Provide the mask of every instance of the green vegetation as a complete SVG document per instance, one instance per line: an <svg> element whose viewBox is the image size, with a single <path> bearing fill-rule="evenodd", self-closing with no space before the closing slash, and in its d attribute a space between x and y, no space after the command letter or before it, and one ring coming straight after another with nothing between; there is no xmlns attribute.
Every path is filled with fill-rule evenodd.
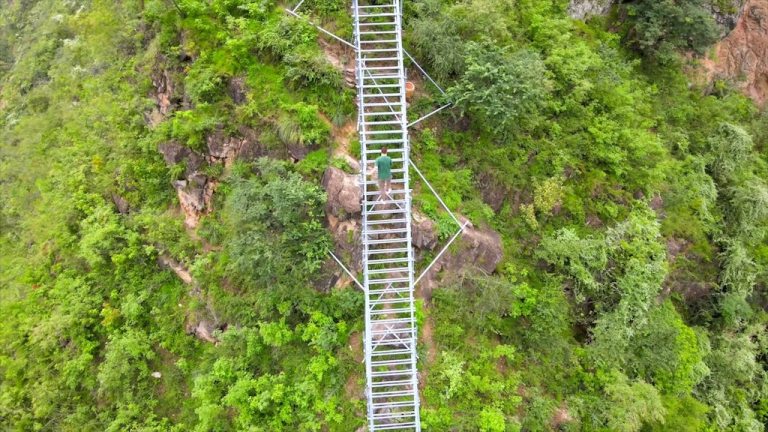
<svg viewBox="0 0 768 432"><path fill-rule="evenodd" d="M275 0L130 0L126 1L10 0L0 8L0 342L0 423L6 431L124 431L352 431L364 425L363 367L360 363L363 295L352 288L332 288L327 249L334 245L323 215L326 197L319 182L327 166L351 168L333 153L341 129L355 120L354 93L326 57L327 43L309 23L286 15ZM610 15L584 23L567 18L565 0L416 0L405 2L406 46L447 89L447 98L427 90L412 103L412 116L448 99L457 105L412 130L414 160L450 205L478 225L500 232L506 254L494 274L450 272L418 313L424 330L420 358L423 426L427 431L763 431L768 423L768 116L730 87L697 88L681 68L683 52L704 53L720 34L705 0L639 1L616 5ZM324 25L350 38L348 3L335 0L308 0L304 5ZM414 204L436 222L438 238L447 240L455 225L426 190L416 190ZM199 192L206 203L196 229L186 225L176 196ZM239 147L239 159L223 155L225 145ZM359 155L360 144L351 136L348 150Z"/></svg>

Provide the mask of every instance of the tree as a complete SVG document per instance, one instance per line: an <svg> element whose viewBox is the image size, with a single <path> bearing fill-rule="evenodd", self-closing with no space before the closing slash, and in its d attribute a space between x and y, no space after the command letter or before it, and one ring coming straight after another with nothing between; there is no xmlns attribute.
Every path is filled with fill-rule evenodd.
<svg viewBox="0 0 768 432"><path fill-rule="evenodd" d="M617 373L614 382L606 386L605 391L607 395L607 409L604 413L606 425L610 431L625 432L638 432L644 424L663 421L666 413L659 394L653 386L641 380L631 381L624 375Z"/></svg>
<svg viewBox="0 0 768 432"><path fill-rule="evenodd" d="M513 52L486 41L479 43L471 42L467 44L467 51L465 59L465 72L448 92L450 98L462 112L471 114L488 130L505 135L535 123L540 111L548 99L549 91L548 73L542 60L537 53L524 49Z"/></svg>
<svg viewBox="0 0 768 432"><path fill-rule="evenodd" d="M626 6L630 16L630 42L647 57L652 60L663 64L673 61L678 50L690 50L698 54L703 54L708 47L718 40L719 34L719 29L709 9L709 4L704 0L643 0Z"/></svg>
<svg viewBox="0 0 768 432"><path fill-rule="evenodd" d="M256 164L256 169L259 173L258 177L234 180L233 190L224 205L223 218L226 226L231 235L231 241L226 244L228 259L227 265L235 280L250 288L264 288L275 283L287 285L306 282L325 260L331 241L321 223L322 207L326 197L320 188L303 180L300 175L289 171L283 163L261 158Z"/></svg>

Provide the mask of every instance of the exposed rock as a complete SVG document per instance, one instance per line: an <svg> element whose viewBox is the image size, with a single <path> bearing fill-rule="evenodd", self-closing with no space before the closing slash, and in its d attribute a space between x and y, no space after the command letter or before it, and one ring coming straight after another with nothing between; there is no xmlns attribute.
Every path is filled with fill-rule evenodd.
<svg viewBox="0 0 768 432"><path fill-rule="evenodd" d="M483 201L487 204L496 212L500 211L508 194L508 189L490 175L481 175L478 179L478 185L482 195Z"/></svg>
<svg viewBox="0 0 768 432"><path fill-rule="evenodd" d="M209 343L218 344L219 341L212 334L218 329L214 324L207 320L201 320L196 322L190 322L186 325L187 334L194 335L199 339Z"/></svg>
<svg viewBox="0 0 768 432"><path fill-rule="evenodd" d="M235 104L240 105L246 102L247 98L247 86L245 82L245 78L241 77L235 77L230 80L228 87L228 92Z"/></svg>
<svg viewBox="0 0 768 432"><path fill-rule="evenodd" d="M716 47L716 58L703 61L711 79L724 79L736 82L743 92L759 105L763 107L768 99L768 0L747 0L744 6L733 31L721 42Z"/></svg>
<svg viewBox="0 0 768 432"><path fill-rule="evenodd" d="M479 229L469 224L465 229L459 240L457 240L458 246L447 252L438 260L426 276L422 286L425 298L430 298L431 290L438 286L439 272L444 269L450 269L451 273L458 274L470 269L479 269L488 274L493 273L503 257L503 249L501 237L497 232L489 229ZM462 224L466 221L462 219Z"/></svg>
<svg viewBox="0 0 768 432"><path fill-rule="evenodd" d="M662 197L662 196L657 194L652 197L649 204L650 208L658 213L663 210L664 205L664 201Z"/></svg>
<svg viewBox="0 0 768 432"><path fill-rule="evenodd" d="M567 407L562 406L556 409L552 417L551 424L553 430L557 430L561 427L572 421L573 419Z"/></svg>
<svg viewBox="0 0 768 432"><path fill-rule="evenodd" d="M571 0L568 9L568 14L571 18L583 20L593 16L606 14L613 3L613 0Z"/></svg>
<svg viewBox="0 0 768 432"><path fill-rule="evenodd" d="M417 212L413 212L412 231L412 243L416 248L433 250L437 246L438 240L438 236L436 224L429 218Z"/></svg>
<svg viewBox="0 0 768 432"><path fill-rule="evenodd" d="M163 121L174 109L176 105L174 96L175 86L170 72L166 69L162 69L158 68L151 77L154 88L150 95L155 102L156 106L149 112L144 114L146 123L153 127ZM157 59L157 63L161 64L165 63L165 59L161 57Z"/></svg>
<svg viewBox="0 0 768 432"><path fill-rule="evenodd" d="M151 373L151 376L156 379L158 379L162 378L162 376L161 372L157 371L155 371Z"/></svg>
<svg viewBox="0 0 768 432"><path fill-rule="evenodd" d="M179 278L183 282L188 285L192 285L193 287L197 287L190 272L180 263L174 259L169 255L165 254L161 254L158 258L158 262L161 266L169 269L173 271ZM192 293L194 295L199 294L196 288Z"/></svg>
<svg viewBox="0 0 768 432"><path fill-rule="evenodd" d="M112 199L117 209L120 214L126 214L130 211L130 206L127 200L121 196L113 193L112 195Z"/></svg>
<svg viewBox="0 0 768 432"><path fill-rule="evenodd" d="M744 10L743 6L747 0L731 0L727 8L722 8L713 2L711 5L711 11L713 16L722 29L721 37L725 37L729 33L735 28Z"/></svg>
<svg viewBox="0 0 768 432"><path fill-rule="evenodd" d="M259 141L259 134L256 130L246 127L239 127L237 136L228 135L224 129L220 127L206 136L206 141L208 157L209 162L214 163L223 162L225 166L229 167L237 160L253 160L266 154Z"/></svg>
<svg viewBox="0 0 768 432"><path fill-rule="evenodd" d="M592 228L599 228L603 226L603 222L598 216L594 214L591 214L586 217L586 225Z"/></svg>
<svg viewBox="0 0 768 432"><path fill-rule="evenodd" d="M327 60L337 69L341 71L346 85L353 88L356 86L356 72L354 58L354 53L344 45L334 44L321 40L320 44L321 44Z"/></svg>
<svg viewBox="0 0 768 432"><path fill-rule="evenodd" d="M688 240L681 238L676 238L672 237L667 239L666 247L668 260L670 263L674 263L678 256L685 253L688 248Z"/></svg>
<svg viewBox="0 0 768 432"><path fill-rule="evenodd" d="M181 163L186 163L185 177L191 175L202 167L205 159L201 155L175 141L169 141L159 145L159 150L168 166L172 166Z"/></svg>
<svg viewBox="0 0 768 432"><path fill-rule="evenodd" d="M206 176L200 173L194 173L186 180L177 180L173 184L177 192L181 207L185 214L185 225L191 228L195 228L199 223L201 217L209 206L215 186Z"/></svg>
<svg viewBox="0 0 768 432"><path fill-rule="evenodd" d="M347 219L352 216L361 213L361 190L357 176L349 174L335 167L329 167L325 172L322 181L322 185L326 192L328 197L326 205L326 212L342 220Z"/></svg>

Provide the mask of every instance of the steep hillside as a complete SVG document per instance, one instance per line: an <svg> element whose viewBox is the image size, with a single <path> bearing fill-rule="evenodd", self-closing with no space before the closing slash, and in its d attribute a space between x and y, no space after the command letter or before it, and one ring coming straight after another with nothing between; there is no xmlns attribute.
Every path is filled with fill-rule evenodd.
<svg viewBox="0 0 768 432"><path fill-rule="evenodd" d="M353 52L270 0L5 0L0 9L0 183L0 422L7 430L118 431L356 431L365 425L362 294L328 254L331 250L358 273L360 225ZM698 83L697 68L707 54L743 45L747 28L764 28L749 11L730 34L712 10L725 11L727 4L702 0L610 2L516 0L404 1L407 48L447 91L444 96L411 66L408 73L418 88L409 108L413 120L450 101L453 106L412 129L413 159L451 208L472 225L419 285L420 361L423 430L431 431L762 431L768 423L768 155L768 116L728 78ZM453 221L423 184L415 185L414 245L422 271L456 230ZM306 0L301 11L345 39L352 38L348 1ZM751 51L742 60L715 64L730 75L749 71ZM572 18L600 12L586 22Z"/></svg>

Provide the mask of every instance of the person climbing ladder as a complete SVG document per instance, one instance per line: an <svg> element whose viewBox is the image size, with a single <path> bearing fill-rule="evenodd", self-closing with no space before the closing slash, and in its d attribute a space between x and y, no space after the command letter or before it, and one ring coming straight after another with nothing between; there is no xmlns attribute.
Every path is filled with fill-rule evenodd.
<svg viewBox="0 0 768 432"><path fill-rule="evenodd" d="M377 158L375 162L378 173L379 195L381 201L385 201L391 192L391 188L392 172L391 174L392 159L387 154L387 148L383 147L381 150L381 156Z"/></svg>

